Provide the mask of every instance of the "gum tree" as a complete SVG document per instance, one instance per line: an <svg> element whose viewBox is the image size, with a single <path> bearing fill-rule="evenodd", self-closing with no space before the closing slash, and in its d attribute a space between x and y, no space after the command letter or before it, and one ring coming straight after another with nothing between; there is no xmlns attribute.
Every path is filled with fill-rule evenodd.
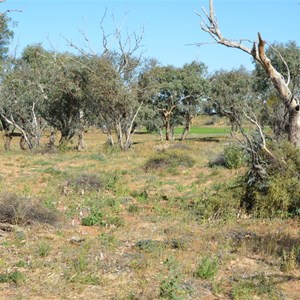
<svg viewBox="0 0 300 300"><path fill-rule="evenodd" d="M213 0L209 0L209 12L206 12L203 8L203 15L199 14L202 20L201 28L211 36L217 44L224 45L224 46L238 49L246 53L253 58L256 63L260 64L264 70L266 75L270 80L272 84L277 91L282 102L286 107L288 114L288 140L298 147L300 147L300 109L299 98L291 86L291 78L288 65L282 57L281 57L287 71L286 74L281 73L276 67L268 56L265 49L266 47L266 41L263 40L262 35L258 32L258 40L251 42L252 46L246 46L243 40L237 41L228 38L223 35L219 27L214 11Z"/></svg>

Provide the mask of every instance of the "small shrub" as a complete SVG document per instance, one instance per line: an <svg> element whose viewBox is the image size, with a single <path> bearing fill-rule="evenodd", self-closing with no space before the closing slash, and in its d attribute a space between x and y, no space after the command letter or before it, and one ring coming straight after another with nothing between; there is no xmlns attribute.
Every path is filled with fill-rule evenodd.
<svg viewBox="0 0 300 300"><path fill-rule="evenodd" d="M38 245L38 249L37 251L39 256L42 257L46 257L50 254L51 248L51 247L48 243L44 242L42 242Z"/></svg>
<svg viewBox="0 0 300 300"><path fill-rule="evenodd" d="M149 198L148 194L146 190L141 190L143 191L135 191L131 192L131 196L135 198L141 202L143 203L147 202L148 198Z"/></svg>
<svg viewBox="0 0 300 300"><path fill-rule="evenodd" d="M232 169L236 169L240 167L245 164L246 160L245 153L243 149L237 145L233 144L232 144L225 147L224 152L224 161L227 168Z"/></svg>
<svg viewBox="0 0 300 300"><path fill-rule="evenodd" d="M26 278L24 274L22 272L18 271L12 271L14 272L9 272L4 274L0 274L0 283L13 283L17 285L19 285L24 282Z"/></svg>
<svg viewBox="0 0 300 300"><path fill-rule="evenodd" d="M161 242L149 239L145 240L141 240L136 242L135 247L142 251L148 252L152 252L163 246L163 244Z"/></svg>
<svg viewBox="0 0 300 300"><path fill-rule="evenodd" d="M190 155L182 153L170 151L168 152L164 152L157 155L149 159L146 163L144 167L145 171L147 172L155 170L163 169L168 168L170 169L180 167L192 167L195 163L195 161Z"/></svg>
<svg viewBox="0 0 300 300"><path fill-rule="evenodd" d="M15 225L29 225L36 222L39 223L43 223L54 224L58 221L58 217L55 211L42 206L39 202L35 201L31 197L20 196L16 194L8 194L4 195L0 195L0 223L7 223Z"/></svg>
<svg viewBox="0 0 300 300"><path fill-rule="evenodd" d="M218 269L219 266L218 261L216 258L204 257L199 263L195 272L195 276L198 278L205 279L210 279L216 276Z"/></svg>
<svg viewBox="0 0 300 300"><path fill-rule="evenodd" d="M130 206L129 204L128 211L130 213L135 213L139 212L139 207L135 204L131 204Z"/></svg>
<svg viewBox="0 0 300 300"><path fill-rule="evenodd" d="M81 192L92 191L99 191L101 187L103 187L105 184L97 175L93 174L82 174L75 178L67 180L63 185L63 190L67 189L65 188L70 188L76 192Z"/></svg>
<svg viewBox="0 0 300 300"><path fill-rule="evenodd" d="M164 262L164 265L167 269L168 273L166 278L161 281L159 289L159 296L164 299L176 300L183 299L181 300L186 299L186 294L182 287L182 274L179 268L178 264L176 260L173 256L169 256Z"/></svg>
<svg viewBox="0 0 300 300"><path fill-rule="evenodd" d="M282 299L282 295L280 295L280 291L273 282L271 278L267 277L263 274L260 274L250 279L238 279L236 283L233 286L231 294L233 299L236 300L261 299Z"/></svg>
<svg viewBox="0 0 300 300"><path fill-rule="evenodd" d="M300 200L299 193L300 195L300 150L290 143L286 142L278 143L273 142L268 145L269 149L272 153L272 157L262 150L257 153L259 156L261 166L260 170L263 170L263 174L251 166L250 169L244 179L244 195L242 198L242 205L256 216L261 217L282 217L282 218L298 216L299 214Z"/></svg>
<svg viewBox="0 0 300 300"><path fill-rule="evenodd" d="M103 221L103 216L102 212L98 211L93 211L86 217L82 218L82 220L81 222L83 226L93 226L98 225L100 226L105 224L104 219Z"/></svg>

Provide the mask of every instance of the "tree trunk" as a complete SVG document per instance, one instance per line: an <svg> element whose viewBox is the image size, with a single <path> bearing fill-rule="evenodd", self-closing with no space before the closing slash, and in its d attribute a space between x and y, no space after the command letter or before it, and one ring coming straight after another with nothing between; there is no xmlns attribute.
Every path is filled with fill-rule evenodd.
<svg viewBox="0 0 300 300"><path fill-rule="evenodd" d="M61 149L67 146L67 145L70 141L74 135L74 131L69 129L64 129L60 131L61 133L61 137L59 141L59 148L61 148Z"/></svg>
<svg viewBox="0 0 300 300"><path fill-rule="evenodd" d="M49 148L52 149L55 147L55 132L54 128L51 128L50 133L50 135L48 145Z"/></svg>
<svg viewBox="0 0 300 300"><path fill-rule="evenodd" d="M270 60L266 55L264 47L266 43L258 32L258 44L254 41L252 48L243 45L242 41L235 41L225 38L221 33L214 11L213 0L209 0L209 14L203 8L207 21L201 16L202 20L204 21L201 25L202 30L209 33L212 38L218 43L227 47L239 49L244 52L252 56L254 60L258 62L264 68L274 87L278 92L283 102L289 111L289 136L288 134L289 141L298 147L300 147L300 116L299 100L292 92L289 87L290 80L290 76L287 64L281 56L282 60L286 66L288 71L287 81L284 76L275 69Z"/></svg>
<svg viewBox="0 0 300 300"><path fill-rule="evenodd" d="M183 141L185 140L190 131L192 122L192 116L188 113L187 112L185 126L181 137L180 140Z"/></svg>
<svg viewBox="0 0 300 300"><path fill-rule="evenodd" d="M4 139L4 148L7 152L8 151L10 150L10 146L12 138L11 132L10 131L5 129L4 132L5 132L3 137Z"/></svg>
<svg viewBox="0 0 300 300"><path fill-rule="evenodd" d="M294 107L296 108L290 109L289 118L289 140L298 147L300 147L300 117L299 106Z"/></svg>
<svg viewBox="0 0 300 300"><path fill-rule="evenodd" d="M26 141L25 137L22 133L19 143L20 147L22 150L26 150L28 149L28 145Z"/></svg>
<svg viewBox="0 0 300 300"><path fill-rule="evenodd" d="M165 134L166 141L170 141L171 139L171 124L170 115L166 114L164 114L164 121L165 125L166 135Z"/></svg>
<svg viewBox="0 0 300 300"><path fill-rule="evenodd" d="M78 135L78 141L77 150L79 151L86 150L87 148L84 141L84 130L83 128L79 130Z"/></svg>

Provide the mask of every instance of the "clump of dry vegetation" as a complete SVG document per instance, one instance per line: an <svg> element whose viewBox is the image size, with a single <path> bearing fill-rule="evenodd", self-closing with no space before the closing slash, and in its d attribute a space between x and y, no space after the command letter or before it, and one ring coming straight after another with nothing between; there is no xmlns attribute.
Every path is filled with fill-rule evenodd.
<svg viewBox="0 0 300 300"><path fill-rule="evenodd" d="M58 220L58 214L53 210L51 210L43 206L39 201L35 200L30 197L22 196L16 194L10 193L0 195L0 222L15 225L30 225L34 223L40 223L55 224Z"/></svg>

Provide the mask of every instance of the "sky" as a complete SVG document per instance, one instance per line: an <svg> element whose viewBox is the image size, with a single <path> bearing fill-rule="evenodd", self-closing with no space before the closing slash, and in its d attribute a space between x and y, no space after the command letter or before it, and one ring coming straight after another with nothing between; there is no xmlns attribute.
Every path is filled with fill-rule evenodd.
<svg viewBox="0 0 300 300"><path fill-rule="evenodd" d="M112 33L115 26L122 29L123 33L139 33L143 30L142 48L144 57L156 58L163 65L172 65L179 67L196 60L205 64L210 72L222 69L227 70L238 68L242 65L250 70L254 68L250 56L236 49L229 49L223 46L212 43L212 38L200 28L201 19L196 12L201 13L203 6L207 11L209 0L74 0L7 0L0 4L0 11L12 10L8 15L17 23L13 29L15 36L10 48L11 54L15 53L19 55L26 46L41 43L45 48L61 52L68 51L73 51L69 46L67 40L80 47L85 47L84 36L88 37L90 49L101 54L102 48L102 35L100 24L106 10L107 13L103 23L106 33ZM247 39L253 41L257 39L257 32L261 33L263 39L270 43L275 42L285 43L292 40L300 46L300 7L299 0L214 0L215 11L223 36L233 39ZM199 47L195 45L199 43L204 43Z"/></svg>

